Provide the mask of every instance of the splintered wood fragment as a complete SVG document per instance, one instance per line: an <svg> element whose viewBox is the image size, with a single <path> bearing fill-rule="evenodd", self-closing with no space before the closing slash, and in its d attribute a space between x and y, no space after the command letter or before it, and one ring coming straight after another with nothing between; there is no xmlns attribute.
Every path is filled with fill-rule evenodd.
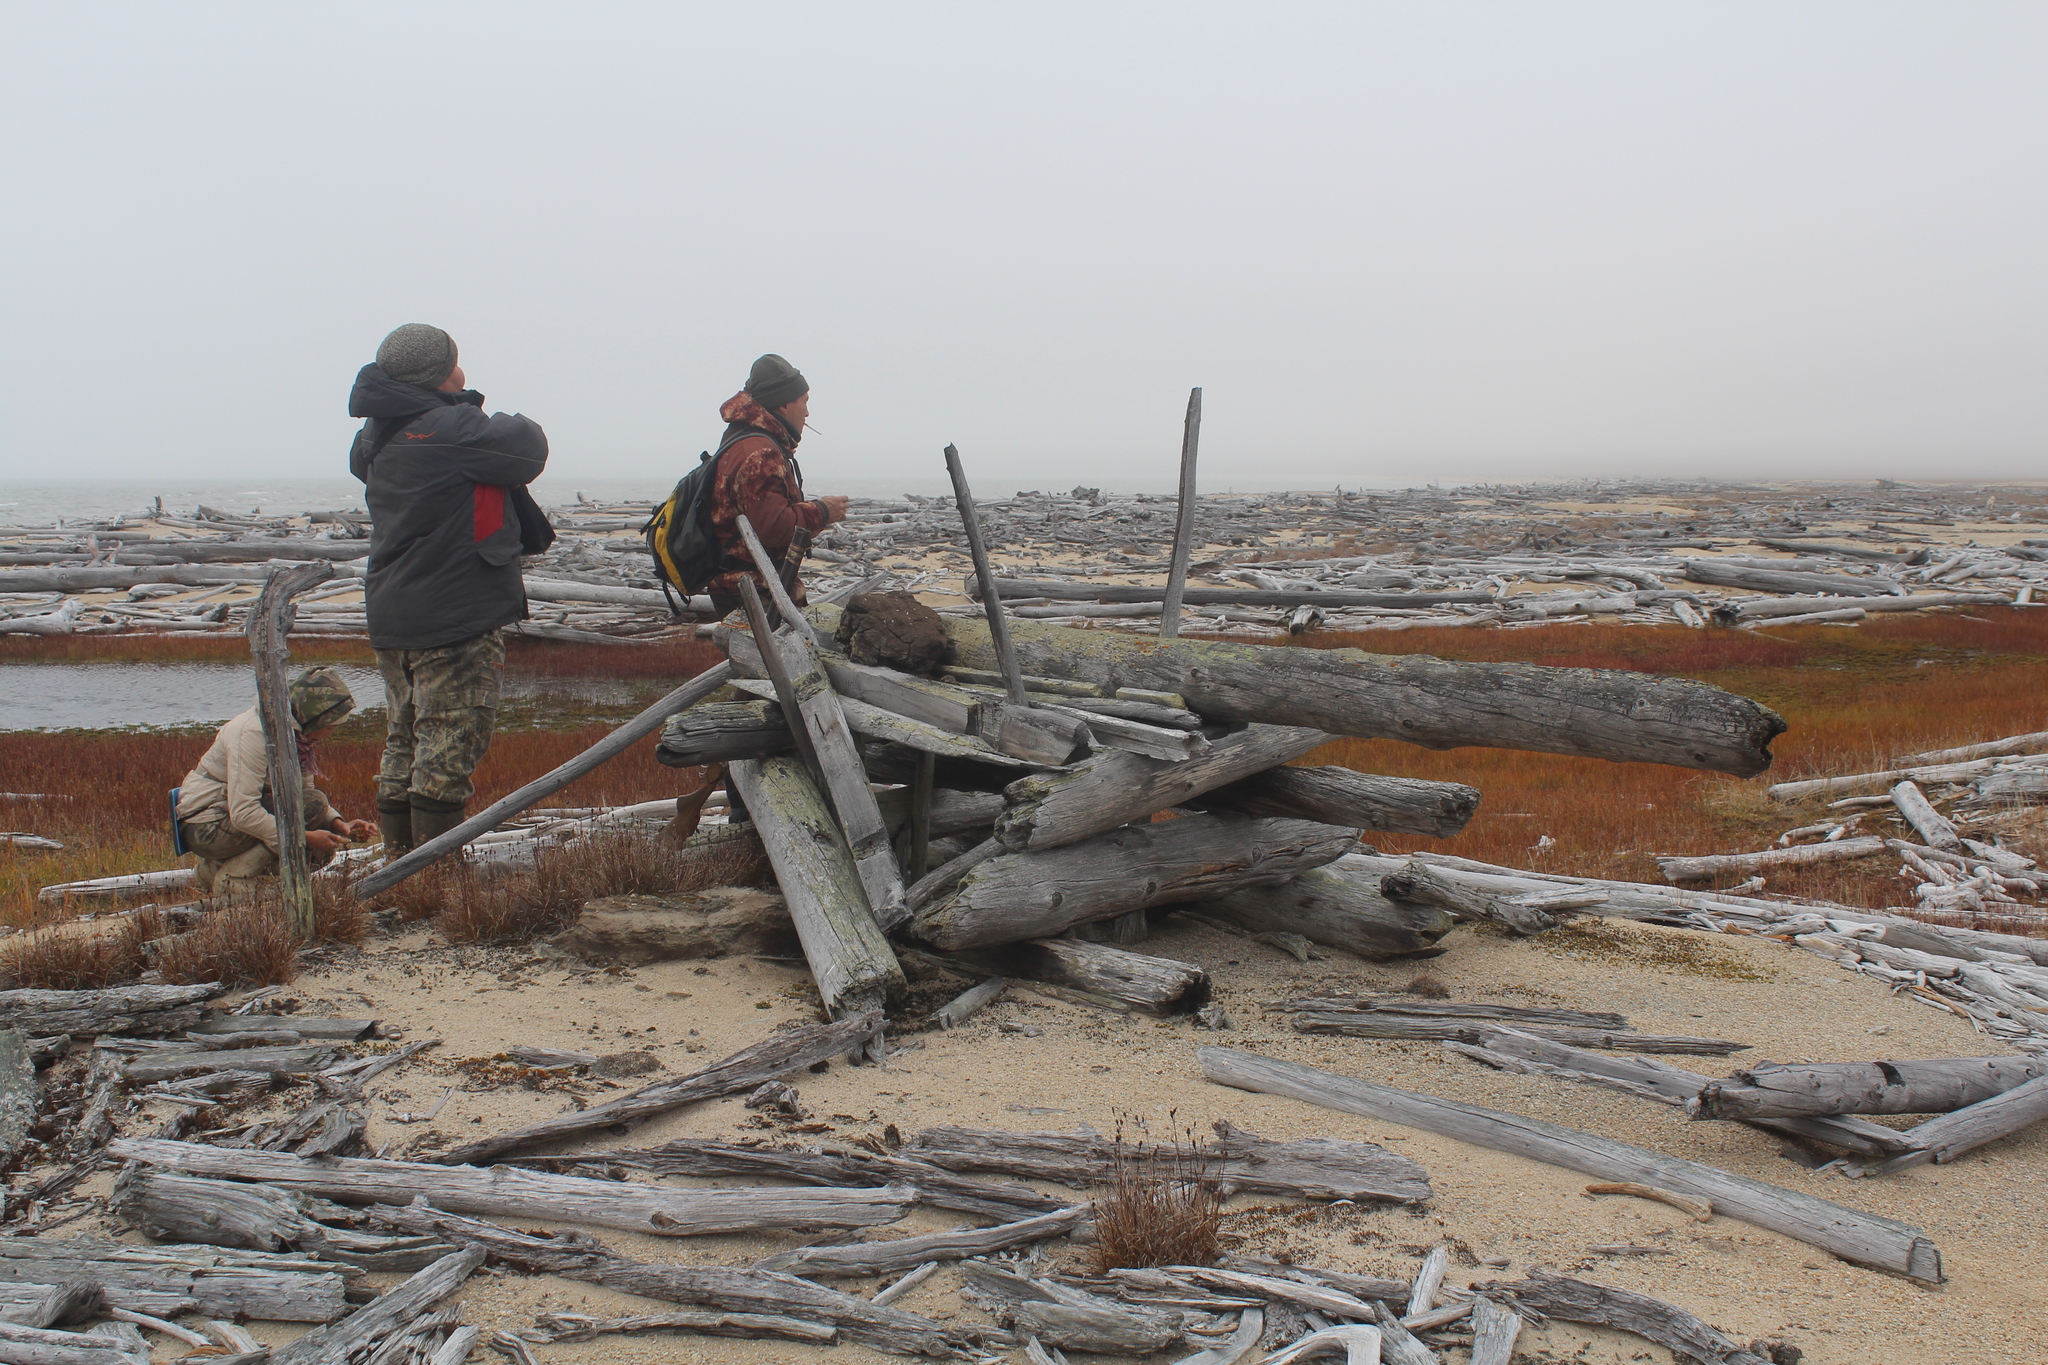
<svg viewBox="0 0 2048 1365"><path fill-rule="evenodd" d="M1433 1309L1447 1268L1449 1252L1447 1247L1439 1245L1427 1253L1413 1280L1403 1315L1403 1319L1428 1312Z"/></svg>
<svg viewBox="0 0 2048 1365"><path fill-rule="evenodd" d="M96 1331L69 1331L42 1329L0 1321L0 1360L12 1365L149 1365L150 1357L146 1348L138 1352L112 1333L111 1324Z"/></svg>
<svg viewBox="0 0 2048 1365"><path fill-rule="evenodd" d="M685 1076L664 1080L612 1101L460 1146L437 1159L452 1165L479 1162L542 1141L556 1141L639 1119L690 1103L754 1089L766 1081L778 1079L859 1046L884 1023L879 1013L781 1031L712 1065Z"/></svg>
<svg viewBox="0 0 2048 1365"><path fill-rule="evenodd" d="M1277 766L1211 791L1194 803L1207 808L1227 807L1249 815L1306 819L1369 830L1449 837L1461 831L1476 812L1482 794L1477 789L1459 784L1382 776L1334 766L1311 767Z"/></svg>
<svg viewBox="0 0 2048 1365"><path fill-rule="evenodd" d="M1160 1017L1188 1014L1209 1002L1212 981L1203 969L1181 961L1133 952L1115 945L1065 937L1030 940L947 956L946 961L1009 978L1035 992L1077 999L1079 1003Z"/></svg>
<svg viewBox="0 0 2048 1365"><path fill-rule="evenodd" d="M895 1221L915 1194L901 1187L686 1190L503 1168L481 1168L355 1158L302 1158L291 1154L224 1149L203 1144L120 1138L109 1145L109 1154L199 1176L256 1182L331 1199L401 1205L422 1197L451 1212L579 1222L665 1236L709 1235L765 1227L855 1227Z"/></svg>
<svg viewBox="0 0 2048 1365"><path fill-rule="evenodd" d="M1218 896L1243 886L1281 882L1340 857L1357 842L1355 831L1303 821L1199 815L1152 824L1130 825L1042 851L1009 853L969 870L950 894L919 911L909 932L943 950L982 948L1059 933L1075 925L1168 904Z"/></svg>
<svg viewBox="0 0 2048 1365"><path fill-rule="evenodd" d="M1490 1032L1489 1025L1387 1013L1334 1013L1304 1012L1296 1015L1292 1025L1298 1032L1384 1039L1418 1039L1481 1044ZM1529 1024L1520 1026L1520 1032L1577 1047L1607 1049L1643 1053L1721 1056L1748 1049L1750 1045L1727 1040L1681 1036L1648 1035L1616 1030L1541 1026Z"/></svg>
<svg viewBox="0 0 2048 1365"><path fill-rule="evenodd" d="M1247 887L1195 906L1201 918L1220 920L1254 934L1298 934L1312 942L1370 959L1436 955L1443 951L1436 943L1459 922L1441 906L1388 900L1381 892L1382 873L1372 862L1359 854L1349 854L1328 865L1311 870L1281 884Z"/></svg>
<svg viewBox="0 0 2048 1365"><path fill-rule="evenodd" d="M1587 1193L1598 1195L1614 1194L1631 1196L1663 1203L1685 1212L1696 1221L1709 1221L1713 1215L1712 1203L1705 1199L1698 1199L1637 1182L1623 1181L1590 1184L1585 1187Z"/></svg>
<svg viewBox="0 0 2048 1365"><path fill-rule="evenodd" d="M271 1352L272 1365L332 1365L376 1344L454 1294L485 1259L485 1250L472 1246L441 1258L341 1321L321 1327Z"/></svg>
<svg viewBox="0 0 2048 1365"><path fill-rule="evenodd" d="M990 1305L1020 1333L1028 1333L1053 1346L1109 1354L1145 1355L1163 1349L1182 1336L1186 1317L1177 1311L1154 1312L1098 1296L1046 1279L1029 1279L983 1260L961 1261L959 1271L967 1298Z"/></svg>
<svg viewBox="0 0 2048 1365"><path fill-rule="evenodd" d="M1415 1204L1431 1197L1428 1175L1418 1163L1371 1142L1329 1138L1271 1141L1224 1121L1215 1123L1216 1141L1199 1144L1205 1180L1246 1191L1314 1199L1384 1200ZM1172 1148L1140 1143L1119 1144L1106 1137L938 1126L917 1132L902 1153L952 1170L1000 1172L1026 1178L1050 1180L1080 1188L1109 1182L1120 1162L1142 1169L1171 1170L1177 1157Z"/></svg>
<svg viewBox="0 0 2048 1365"><path fill-rule="evenodd" d="M2033 1056L2007 1057L1988 1056L1861 1063L1760 1064L1705 1086L1687 1112L1697 1119L1741 1119L1832 1116L1846 1114L1942 1113L1966 1108L2048 1074L2048 1059Z"/></svg>
<svg viewBox="0 0 2048 1365"><path fill-rule="evenodd" d="M1331 738L1318 730L1253 724L1235 733L1212 737L1206 752L1175 762L1122 751L1101 752L1063 772L1024 776L1005 790L1011 806L997 826L998 837L1017 851L1045 851L1078 841L1178 805L1220 786L1289 761Z"/></svg>
<svg viewBox="0 0 2048 1365"><path fill-rule="evenodd" d="M1679 1158L1671 1157L1543 1121L1383 1086L1237 1050L1204 1046L1198 1054L1206 1076L1214 1082L1258 1092L1284 1095L1311 1103L1413 1127L1610 1180L1631 1180L1709 1200L1718 1211L1826 1250L1846 1260L1934 1284L1942 1280L1939 1251L1915 1228Z"/></svg>
<svg viewBox="0 0 2048 1365"><path fill-rule="evenodd" d="M756 1263L756 1269L783 1271L809 1278L878 1276L933 1261L957 1260L1066 1235L1090 1211L1088 1207L1071 1207L994 1227L933 1233L890 1241L803 1248L776 1254Z"/></svg>
<svg viewBox="0 0 2048 1365"><path fill-rule="evenodd" d="M1348 1293L1320 1285L1211 1267L1171 1266L1169 1272L1195 1282L1226 1290L1249 1294L1277 1302L1294 1304L1329 1316L1368 1320L1377 1316L1371 1305Z"/></svg>
<svg viewBox="0 0 2048 1365"><path fill-rule="evenodd" d="M1630 1291L1573 1279L1533 1267L1527 1279L1512 1283L1497 1282L1481 1287L1513 1294L1515 1301L1544 1316L1575 1322L1589 1323L1638 1335L1684 1359L1695 1360L1705 1365L1771 1365L1766 1359L1744 1348L1694 1315L1674 1305Z"/></svg>
<svg viewBox="0 0 2048 1365"><path fill-rule="evenodd" d="M783 1273L712 1266L643 1263L621 1256L593 1238L571 1233L540 1236L418 1205L406 1208L375 1208L369 1215L385 1225L454 1237L525 1273L557 1275L640 1296L719 1311L788 1316L833 1325L848 1339L898 1355L944 1357L965 1356L984 1334L947 1326L894 1307L882 1306Z"/></svg>
<svg viewBox="0 0 2048 1365"><path fill-rule="evenodd" d="M1437 905L1466 920L1489 920L1502 924L1518 935L1532 935L1555 927L1557 921L1547 913L1514 903L1511 899L1481 890L1467 883L1452 880L1428 863L1413 859L1399 872L1385 876L1380 887L1387 899Z"/></svg>
<svg viewBox="0 0 2048 1365"><path fill-rule="evenodd" d="M230 1035L246 1032L259 1032L271 1029L287 1029L306 1039L351 1042L363 1041L378 1027L376 1020L287 1015L229 1015L205 1021L191 1028L188 1033L206 1035Z"/></svg>
<svg viewBox="0 0 2048 1365"><path fill-rule="evenodd" d="M727 775L745 802L772 865L827 1012L834 1018L871 1013L902 994L906 982L883 928L901 916L888 916L880 923L871 908L853 857L803 764L790 756L731 763ZM902 907L900 892L892 907ZM884 853L889 840L883 827Z"/></svg>
<svg viewBox="0 0 2048 1365"><path fill-rule="evenodd" d="M1900 1155L1879 1168L1879 1173L1889 1173L1929 1162L1946 1163L1971 1150L2048 1118L2048 1076L2024 1083L1978 1103L1919 1124L1906 1135L1925 1145L1922 1151Z"/></svg>
<svg viewBox="0 0 2048 1365"><path fill-rule="evenodd" d="M957 1028L967 1022L978 1012L1001 997L1009 986L1009 981L1002 977L994 977L972 987L928 1016L928 1023L942 1030Z"/></svg>
<svg viewBox="0 0 2048 1365"><path fill-rule="evenodd" d="M322 1262L308 1257L190 1245L136 1246L98 1237L0 1239L0 1282L15 1288L87 1282L100 1287L107 1305L164 1318L195 1310L218 1316L306 1322L328 1322L345 1311L345 1277L361 1273L353 1267Z"/></svg>

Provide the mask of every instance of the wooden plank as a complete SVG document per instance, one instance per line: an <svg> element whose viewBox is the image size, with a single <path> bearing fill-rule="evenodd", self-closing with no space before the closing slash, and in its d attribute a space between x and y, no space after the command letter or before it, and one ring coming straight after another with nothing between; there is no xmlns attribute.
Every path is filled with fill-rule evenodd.
<svg viewBox="0 0 2048 1365"><path fill-rule="evenodd" d="M1168 579L1162 600L1159 635L1162 639L1177 639L1195 531L1198 501L1196 472L1202 404L1202 388L1196 387L1191 390L1185 417L1174 538L1169 562Z"/></svg>
<svg viewBox="0 0 2048 1365"><path fill-rule="evenodd" d="M1203 1047L1198 1055L1206 1077L1214 1082L1256 1092L1282 1095L1326 1107L1401 1124L1609 1180L1631 1180L1710 1200L1715 1210L1820 1248L1853 1263L1895 1272L1926 1283L1942 1282L1939 1251L1915 1228L1679 1158L1671 1157L1543 1121L1393 1088L1231 1049Z"/></svg>

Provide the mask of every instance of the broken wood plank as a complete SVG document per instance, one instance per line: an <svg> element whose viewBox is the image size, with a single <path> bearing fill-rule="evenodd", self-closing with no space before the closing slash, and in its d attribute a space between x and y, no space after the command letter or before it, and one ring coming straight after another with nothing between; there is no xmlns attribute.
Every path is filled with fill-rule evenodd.
<svg viewBox="0 0 2048 1365"><path fill-rule="evenodd" d="M1248 819L1235 816L1199 815L1149 824L1132 825L1045 850L1004 854L970 869L951 892L920 910L909 932L943 950L982 948L1057 934L1073 926L1162 905L1211 898L1248 885L1279 883L1342 856L1357 843L1355 831L1305 821Z"/></svg>
<svg viewBox="0 0 2048 1365"><path fill-rule="evenodd" d="M485 1168L356 1158L302 1158L291 1154L239 1150L153 1139L118 1139L107 1148L111 1155L197 1176L256 1182L330 1199L400 1205L425 1197L447 1212L586 1223L664 1236L695 1236L773 1227L855 1227L890 1222L901 1216L915 1192L903 1187L836 1189L827 1187L698 1190L555 1175L507 1167Z"/></svg>
<svg viewBox="0 0 2048 1365"><path fill-rule="evenodd" d="M900 892L881 922L871 907L855 861L803 764L792 756L732 762L727 775L744 801L772 865L827 1012L835 1019L874 1012L902 994L906 980L883 929L900 920L905 909Z"/></svg>
<svg viewBox="0 0 2048 1365"><path fill-rule="evenodd" d="M1686 1111L1695 1119L1740 1119L1831 1116L1845 1114L1944 1113L1968 1107L2048 1074L2048 1058L1984 1056L1957 1058L1869 1062L1785 1064L1761 1063L1706 1085Z"/></svg>
<svg viewBox="0 0 2048 1365"><path fill-rule="evenodd" d="M1335 766L1307 767L1277 766L1210 791L1191 803L1204 809L1227 808L1249 815L1305 819L1368 830L1448 837L1459 833L1475 814L1482 794L1475 788L1459 784L1382 776Z"/></svg>
<svg viewBox="0 0 2048 1365"><path fill-rule="evenodd" d="M1264 1093L1279 1094L1336 1109L1403 1124L1606 1179L1632 1180L1711 1200L1716 1210L1818 1247L1853 1263L1889 1270L1930 1284L1942 1281L1939 1252L1917 1229L1682 1159L1667 1156L1538 1120L1418 1094L1231 1049L1204 1047L1198 1053L1205 1075L1214 1082Z"/></svg>
<svg viewBox="0 0 2048 1365"><path fill-rule="evenodd" d="M989 1228L945 1231L889 1241L800 1248L773 1255L755 1264L756 1269L787 1272L808 1278L876 1276L912 1268L930 1261L958 1260L1066 1235L1091 1211L1089 1207L1070 1207Z"/></svg>
<svg viewBox="0 0 2048 1365"><path fill-rule="evenodd" d="M1492 1282L1487 1288L1512 1294L1516 1302L1547 1317L1592 1324L1638 1335L1678 1356L1708 1365L1772 1365L1769 1361L1743 1347L1691 1313L1666 1302L1626 1290L1573 1279L1533 1266L1527 1279L1513 1283Z"/></svg>
<svg viewBox="0 0 2048 1365"><path fill-rule="evenodd" d="M590 1109L559 1115L532 1125L461 1146L436 1159L452 1165L479 1162L538 1142L554 1141L625 1123L686 1104L752 1089L860 1046L885 1023L879 1013L824 1024L804 1026L779 1032L695 1073L662 1081Z"/></svg>

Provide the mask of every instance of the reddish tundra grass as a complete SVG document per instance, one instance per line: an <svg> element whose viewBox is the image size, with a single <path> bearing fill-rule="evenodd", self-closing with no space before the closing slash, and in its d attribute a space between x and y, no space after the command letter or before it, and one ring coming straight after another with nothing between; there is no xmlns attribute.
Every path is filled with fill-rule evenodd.
<svg viewBox="0 0 2048 1365"><path fill-rule="evenodd" d="M1819 807L1770 804L1763 793L1769 781L1876 769L1897 755L2048 727L2048 613L1994 608L1983 616L1946 615L1871 621L1857 628L1797 627L1760 633L1591 625L1519 630L1443 629L1308 637L1302 645L1665 673L1693 677L1770 705L1789 721L1770 774L1749 781L1673 768L1474 748L1432 752L1394 741L1340 740L1303 759L1389 774L1465 782L1485 793L1477 816L1461 835L1447 840L1369 835L1384 852L1430 850L1554 872L1658 881L1652 854L1740 851L1766 847L1780 832L1813 820ZM172 866L163 796L205 748L207 735L0 734L0 791L48 793L69 799L34 803L0 799L0 829L34 831L68 843L63 854L0 851L0 924L34 923L37 886ZM717 659L709 646L583 647L517 640L511 661L556 676L683 680ZM592 725L502 733L479 771L478 808L567 759L609 729ZM649 741L549 801L550 805L590 805L652 799L686 791L695 775L659 767ZM352 815L370 816L371 781L382 737L378 718L347 725L320 748L323 787ZM1768 889L1878 907L1910 903L1886 859L1772 876ZM140 640L35 641L67 652L0 650L0 657L127 658L173 659L243 658L238 641ZM367 650L316 642L294 657L368 662Z"/></svg>

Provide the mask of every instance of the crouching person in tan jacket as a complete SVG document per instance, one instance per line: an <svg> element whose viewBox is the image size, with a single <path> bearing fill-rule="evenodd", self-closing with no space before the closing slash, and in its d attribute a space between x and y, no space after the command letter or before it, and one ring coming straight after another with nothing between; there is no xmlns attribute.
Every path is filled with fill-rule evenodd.
<svg viewBox="0 0 2048 1365"><path fill-rule="evenodd" d="M269 786L264 731L258 707L227 721L196 768L187 775L179 791L176 816L185 846L199 856L194 877L200 891L222 896L252 889L259 879L277 874L279 833ZM304 838L314 867L325 864L347 841L369 837L369 822L345 820L314 785L311 744L348 715L355 702L346 682L333 668L315 667L301 674L290 686L291 708L304 776Z"/></svg>

